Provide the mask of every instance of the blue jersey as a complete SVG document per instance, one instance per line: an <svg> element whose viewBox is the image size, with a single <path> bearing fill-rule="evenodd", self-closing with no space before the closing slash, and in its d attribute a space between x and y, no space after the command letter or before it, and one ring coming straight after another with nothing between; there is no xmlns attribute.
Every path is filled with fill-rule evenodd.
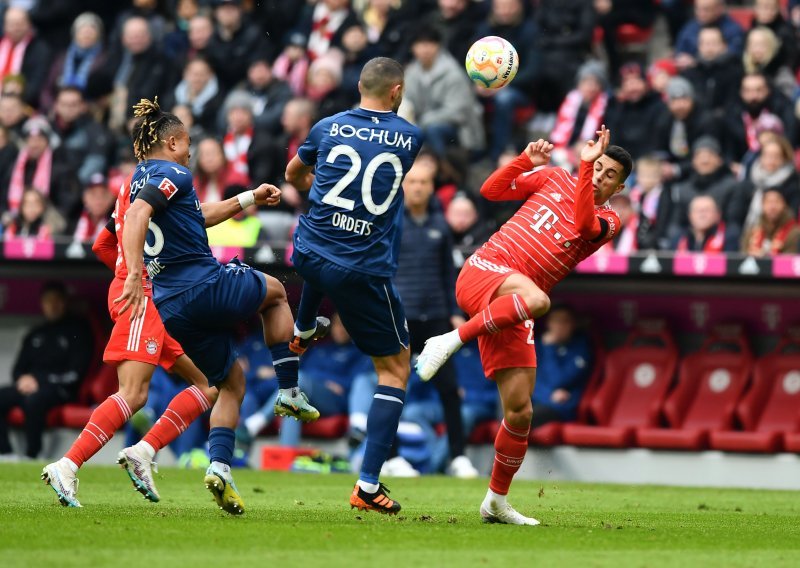
<svg viewBox="0 0 800 568"><path fill-rule="evenodd" d="M157 304L211 279L219 274L220 264L212 255L208 244L204 218L200 209L200 204L193 186L191 171L176 163L163 160L146 160L138 165L131 181L131 203L135 200L139 192L148 185L156 186L168 200L168 207L152 216L144 248L145 267L153 284L153 299Z"/></svg>
<svg viewBox="0 0 800 568"><path fill-rule="evenodd" d="M330 261L353 270L376 276L391 277L396 272L403 219L403 195L401 183L420 149L423 138L419 129L390 111L373 111L360 108L343 112L322 120L312 128L306 141L298 150L298 158L308 166L315 165L315 177L310 193L310 212L301 216L295 235L295 246L301 252L310 251Z"/></svg>

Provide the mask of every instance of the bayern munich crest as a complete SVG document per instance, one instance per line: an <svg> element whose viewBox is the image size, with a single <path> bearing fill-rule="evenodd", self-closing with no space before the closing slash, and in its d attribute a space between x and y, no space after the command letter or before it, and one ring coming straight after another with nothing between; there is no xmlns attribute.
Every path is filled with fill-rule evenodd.
<svg viewBox="0 0 800 568"><path fill-rule="evenodd" d="M155 355L158 350L158 342L155 338L150 338L145 341L145 346L146 352L150 355Z"/></svg>

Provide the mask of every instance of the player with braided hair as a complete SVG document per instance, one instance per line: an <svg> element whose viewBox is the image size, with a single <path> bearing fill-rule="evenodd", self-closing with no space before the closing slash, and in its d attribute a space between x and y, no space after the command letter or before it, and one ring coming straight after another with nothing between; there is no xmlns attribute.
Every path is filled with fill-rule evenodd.
<svg viewBox="0 0 800 568"><path fill-rule="evenodd" d="M209 441L211 463L204 480L219 506L231 514L243 514L244 505L232 478L230 466L234 448L235 429L245 388L244 374L234 355L233 327L257 314L262 318L265 343L270 349L280 389L275 413L305 421L316 420L320 415L297 386L298 357L288 349L293 335L293 320L283 285L277 280L234 259L223 265L212 257L205 230L254 204L269 206L279 204L281 193L276 186L265 184L220 203L199 203L188 167L190 140L186 128L177 117L161 110L157 102L143 99L133 109L139 119L134 130L134 149L140 162L131 181L130 207L127 212L122 243L128 274L122 293L114 302L122 313L130 311L130 319L141 318L148 308L148 300L141 282L133 273L144 262L153 287L153 298L167 331L181 344L211 385L219 389L218 399L211 413Z"/></svg>

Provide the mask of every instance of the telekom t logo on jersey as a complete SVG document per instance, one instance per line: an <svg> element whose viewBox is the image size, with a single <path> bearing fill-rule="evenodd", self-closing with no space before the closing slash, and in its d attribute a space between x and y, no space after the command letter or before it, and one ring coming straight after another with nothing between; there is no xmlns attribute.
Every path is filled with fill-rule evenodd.
<svg viewBox="0 0 800 568"><path fill-rule="evenodd" d="M554 229L555 224L559 221L559 216L548 207L543 204L533 216L535 223L530 225L533 230L542 235L543 230L548 231L554 230L553 237L559 242L562 238L561 233Z"/></svg>

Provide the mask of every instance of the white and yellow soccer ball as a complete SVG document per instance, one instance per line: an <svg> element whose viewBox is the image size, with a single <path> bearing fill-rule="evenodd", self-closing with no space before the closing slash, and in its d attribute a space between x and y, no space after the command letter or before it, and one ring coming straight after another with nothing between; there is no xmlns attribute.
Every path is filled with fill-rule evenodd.
<svg viewBox="0 0 800 568"><path fill-rule="evenodd" d="M487 36L473 43L466 56L465 65L468 75L473 82L485 88L498 89L503 87L512 81L518 71L519 61L517 52L513 45L501 37L497 36Z"/></svg>

